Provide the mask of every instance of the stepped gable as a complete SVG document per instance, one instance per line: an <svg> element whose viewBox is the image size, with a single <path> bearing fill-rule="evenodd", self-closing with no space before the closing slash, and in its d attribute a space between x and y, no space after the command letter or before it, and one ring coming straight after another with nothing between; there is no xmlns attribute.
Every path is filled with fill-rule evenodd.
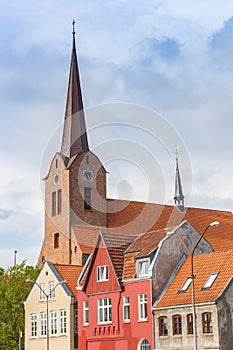
<svg viewBox="0 0 233 350"><path fill-rule="evenodd" d="M83 267L84 266L74 265L69 265L57 264L52 265L54 266L56 270L62 278L62 279L66 281L66 284L74 296L75 296L77 292L76 288L77 284L77 281L82 271Z"/></svg>
<svg viewBox="0 0 233 350"><path fill-rule="evenodd" d="M195 286L195 300L196 304L213 302L217 299L232 280L233 251L228 251L224 252L215 252L203 255L195 255L194 258ZM163 296L156 305L156 308L191 304L192 297L191 292L191 284L188 288L186 292L179 293L188 276L190 276L191 264L190 258L189 256L179 270ZM212 286L208 289L203 290L203 287L212 273L216 273L219 272L219 273Z"/></svg>

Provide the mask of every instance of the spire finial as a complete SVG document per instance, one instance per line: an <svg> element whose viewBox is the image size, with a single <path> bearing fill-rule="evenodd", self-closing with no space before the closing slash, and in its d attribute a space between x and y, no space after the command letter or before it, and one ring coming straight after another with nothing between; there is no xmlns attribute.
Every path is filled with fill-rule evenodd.
<svg viewBox="0 0 233 350"><path fill-rule="evenodd" d="M175 146L175 151L176 159L178 159L178 150L179 148L177 144Z"/></svg>
<svg viewBox="0 0 233 350"><path fill-rule="evenodd" d="M73 37L76 33L75 30L75 20L73 20L72 25L73 29L72 33Z"/></svg>
<svg viewBox="0 0 233 350"><path fill-rule="evenodd" d="M184 196L182 190L181 180L180 175L178 161L178 145L175 145L176 166L175 186L175 197L174 195L175 204L180 211L183 212L184 210Z"/></svg>

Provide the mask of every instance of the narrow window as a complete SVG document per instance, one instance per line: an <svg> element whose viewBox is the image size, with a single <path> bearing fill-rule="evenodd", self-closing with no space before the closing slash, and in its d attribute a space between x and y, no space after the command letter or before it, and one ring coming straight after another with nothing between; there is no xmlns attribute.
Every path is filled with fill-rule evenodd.
<svg viewBox="0 0 233 350"><path fill-rule="evenodd" d="M59 233L55 233L54 236L54 249L58 249L59 247Z"/></svg>
<svg viewBox="0 0 233 350"><path fill-rule="evenodd" d="M88 211L89 210L91 210L91 188L87 187L85 187L84 190L84 209Z"/></svg>
<svg viewBox="0 0 233 350"><path fill-rule="evenodd" d="M56 214L56 192L52 192L52 216L55 216Z"/></svg>
<svg viewBox="0 0 233 350"><path fill-rule="evenodd" d="M37 336L37 318L36 314L31 314L30 317L30 337L32 338Z"/></svg>
<svg viewBox="0 0 233 350"><path fill-rule="evenodd" d="M182 320L181 315L174 315L173 318L173 335L178 335L182 334Z"/></svg>
<svg viewBox="0 0 233 350"><path fill-rule="evenodd" d="M56 168L58 168L58 160L57 158L55 162L56 164Z"/></svg>
<svg viewBox="0 0 233 350"><path fill-rule="evenodd" d="M66 310L60 310L60 334L66 334L67 330L67 325Z"/></svg>
<svg viewBox="0 0 233 350"><path fill-rule="evenodd" d="M193 314L188 314L187 317L187 333L189 334L193 334Z"/></svg>
<svg viewBox="0 0 233 350"><path fill-rule="evenodd" d="M97 282L106 281L108 280L108 265L103 265L105 266L98 266L97 269Z"/></svg>
<svg viewBox="0 0 233 350"><path fill-rule="evenodd" d="M41 312L40 317L40 322L41 336L46 336L47 332L47 316L46 312Z"/></svg>
<svg viewBox="0 0 233 350"><path fill-rule="evenodd" d="M50 329L51 335L56 335L57 333L57 312L55 311L51 311L50 314Z"/></svg>
<svg viewBox="0 0 233 350"><path fill-rule="evenodd" d="M86 159L86 164L89 164L89 156L87 154Z"/></svg>
<svg viewBox="0 0 233 350"><path fill-rule="evenodd" d="M91 254L87 254L83 253L82 256L82 265L85 265L86 262L90 255Z"/></svg>
<svg viewBox="0 0 233 350"><path fill-rule="evenodd" d="M203 333L213 333L212 317L212 313L208 312L205 313L204 314L203 312L202 317Z"/></svg>
<svg viewBox="0 0 233 350"><path fill-rule="evenodd" d="M109 298L98 299L98 322L99 324L104 323L111 323L112 321L112 308L111 299Z"/></svg>
<svg viewBox="0 0 233 350"><path fill-rule="evenodd" d="M56 282L52 281L48 283L49 289L49 300L55 300L56 295L55 292L55 283Z"/></svg>
<svg viewBox="0 0 233 350"><path fill-rule="evenodd" d="M130 320L130 298L129 296L125 296L124 298L123 296L123 321L125 322L129 322Z"/></svg>
<svg viewBox="0 0 233 350"><path fill-rule="evenodd" d="M41 283L40 285L39 283L39 287L38 294L39 292L38 297L39 301L44 301L46 298L45 287L45 283Z"/></svg>
<svg viewBox="0 0 233 350"><path fill-rule="evenodd" d="M145 294L142 294L138 295L138 311L139 321L146 321L147 319L148 314L147 313L147 295Z"/></svg>
<svg viewBox="0 0 233 350"><path fill-rule="evenodd" d="M78 314L77 303L75 303L74 310L74 333L77 334L78 334Z"/></svg>
<svg viewBox="0 0 233 350"><path fill-rule="evenodd" d="M163 316L159 317L159 335L162 336L167 336L168 334L168 320L166 316Z"/></svg>
<svg viewBox="0 0 233 350"><path fill-rule="evenodd" d="M60 188L57 192L57 213L59 216L62 212L62 191Z"/></svg>
<svg viewBox="0 0 233 350"><path fill-rule="evenodd" d="M84 301L83 304L83 321L84 325L89 325L89 305L88 301Z"/></svg>

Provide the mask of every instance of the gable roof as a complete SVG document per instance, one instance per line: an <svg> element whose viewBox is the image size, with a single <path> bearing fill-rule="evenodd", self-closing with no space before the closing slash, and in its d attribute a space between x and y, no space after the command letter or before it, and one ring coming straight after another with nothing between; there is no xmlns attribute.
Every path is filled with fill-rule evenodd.
<svg viewBox="0 0 233 350"><path fill-rule="evenodd" d="M219 298L233 278L233 251L223 251L221 252L215 252L207 254L194 256L195 291L195 304L204 303L215 302L217 298ZM189 305L192 303L191 284L186 291L181 293L179 292L186 280L191 274L191 258L188 257L177 273L173 280L158 303L155 305L155 309L164 307L184 305ZM212 273L219 273L212 286L208 289L203 290L204 285Z"/></svg>
<svg viewBox="0 0 233 350"><path fill-rule="evenodd" d="M69 265L55 264L53 265L59 275L61 276L62 280L65 280L67 286L71 292L73 296L75 296L77 291L76 292L77 281L82 271L83 267L84 266L73 265Z"/></svg>

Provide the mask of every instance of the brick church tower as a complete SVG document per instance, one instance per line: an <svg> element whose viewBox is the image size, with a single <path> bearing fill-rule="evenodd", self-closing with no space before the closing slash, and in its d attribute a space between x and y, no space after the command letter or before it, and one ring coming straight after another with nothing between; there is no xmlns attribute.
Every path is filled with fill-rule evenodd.
<svg viewBox="0 0 233 350"><path fill-rule="evenodd" d="M45 213L44 240L38 262L38 266L42 265L44 261L48 260L55 263L68 264L82 264L82 258L80 254L75 254L78 248L74 245L72 237L72 226L102 226L106 227L107 223L106 194L106 172L102 164L96 155L89 150L82 96L75 41L75 32L73 28L73 43L70 68L65 114L61 151L56 153L51 163L48 174L45 179Z"/></svg>

